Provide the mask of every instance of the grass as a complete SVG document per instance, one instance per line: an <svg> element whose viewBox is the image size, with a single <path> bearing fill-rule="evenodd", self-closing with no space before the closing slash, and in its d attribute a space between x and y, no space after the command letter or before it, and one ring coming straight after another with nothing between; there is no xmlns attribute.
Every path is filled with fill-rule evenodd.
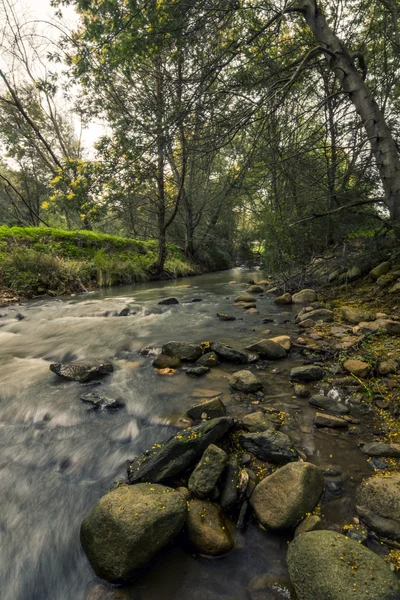
<svg viewBox="0 0 400 600"><path fill-rule="evenodd" d="M156 260L157 252L157 241L141 241L87 231L65 231L51 228L33 227L28 228L0 226L0 264L1 290L4 296L31 297L44 294L58 295L83 291L94 288L145 281L150 278L150 269ZM196 272L196 267L188 263L176 246L169 245L165 270L169 277L185 276Z"/></svg>

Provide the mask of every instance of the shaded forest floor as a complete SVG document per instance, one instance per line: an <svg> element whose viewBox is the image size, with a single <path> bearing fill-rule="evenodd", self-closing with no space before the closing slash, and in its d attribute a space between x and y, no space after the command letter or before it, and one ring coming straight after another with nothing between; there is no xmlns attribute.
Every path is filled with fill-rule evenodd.
<svg viewBox="0 0 400 600"><path fill-rule="evenodd" d="M53 296L83 292L94 288L145 281L151 279L151 268L157 257L157 241L141 241L87 231L66 231L49 228L25 228L0 226L0 301L5 303L46 294ZM169 244L167 259L165 266L165 276L173 278L198 273L201 269L187 261L177 247Z"/></svg>

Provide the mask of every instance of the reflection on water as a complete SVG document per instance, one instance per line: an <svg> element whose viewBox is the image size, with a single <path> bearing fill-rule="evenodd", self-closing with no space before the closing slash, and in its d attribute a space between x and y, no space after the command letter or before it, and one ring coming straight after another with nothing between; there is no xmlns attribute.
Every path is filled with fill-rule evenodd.
<svg viewBox="0 0 400 600"><path fill-rule="evenodd" d="M173 377L160 377L151 366L152 358L138 355L139 348L176 339L198 342L215 339L241 347L258 338L266 326L276 335L293 331L293 323L278 324L293 317L290 307L285 315L265 296L258 301L260 315L248 316L232 307L232 298L245 288L227 283L233 279L246 282L253 274L235 270L172 282L155 282L71 298L35 301L2 310L0 321L0 530L1 555L0 568L1 598L8 600L84 600L97 582L78 543L80 523L86 512L115 481L124 477L126 461L156 442L168 439L176 429L169 424L198 399L222 393L225 401L238 411L247 409L229 396L227 377L236 367L223 364L199 380L178 372ZM267 572L284 577L286 539L268 535L251 525L245 533L238 534L237 549L228 557L217 560L194 557L179 544L161 557L122 597L149 600L184 598L189 600L248 599L246 588L252 578ZM49 362L88 358L113 359L116 372L100 386L106 396L125 399L125 409L112 414L91 411L78 398L91 387L59 379L49 371ZM329 464L342 452L353 457L360 478L366 469L353 442L313 433L311 411L304 410L298 415L292 435L317 464ZM298 356L279 363L280 374L271 374L272 366L258 373L266 386L267 401L292 412L294 418L303 401L292 400L287 374ZM217 311L232 312L241 320L221 323L215 316ZM159 300L174 295L181 301L177 306L159 306ZM116 316L127 306L133 314L123 317ZM275 321L262 326L262 319L269 317ZM355 485L356 478L348 482L349 490ZM190 302L201 297L202 302Z"/></svg>

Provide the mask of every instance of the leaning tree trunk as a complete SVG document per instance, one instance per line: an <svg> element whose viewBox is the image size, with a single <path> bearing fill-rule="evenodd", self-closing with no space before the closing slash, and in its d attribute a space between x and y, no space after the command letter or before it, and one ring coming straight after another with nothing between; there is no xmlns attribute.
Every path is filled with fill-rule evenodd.
<svg viewBox="0 0 400 600"><path fill-rule="evenodd" d="M328 24L322 11L318 6L316 0L298 0L297 4L287 12L295 11L302 13L307 24L315 36L319 45L326 56L328 64L338 77L342 88L349 96L362 120L370 142L377 166L385 195L385 200L396 236L400 239L400 157L393 137L384 117L362 75L357 69L352 58L347 50Z"/></svg>

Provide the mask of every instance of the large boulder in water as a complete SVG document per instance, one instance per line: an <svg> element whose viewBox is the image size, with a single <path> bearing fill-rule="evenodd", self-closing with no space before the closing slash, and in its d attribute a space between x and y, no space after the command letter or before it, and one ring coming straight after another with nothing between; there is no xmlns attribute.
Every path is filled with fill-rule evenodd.
<svg viewBox="0 0 400 600"><path fill-rule="evenodd" d="M321 496L324 486L324 480L322 472L312 463L298 462L286 465L260 482L254 490L250 499L250 503L259 522L268 529L278 531L293 528L310 512L315 508Z"/></svg>
<svg viewBox="0 0 400 600"><path fill-rule="evenodd" d="M211 345L211 350L216 353L221 360L229 362L237 363L241 363L245 364L249 362L248 355L231 347L229 345L218 342L213 342Z"/></svg>
<svg viewBox="0 0 400 600"><path fill-rule="evenodd" d="M305 533L295 538L289 545L287 556L287 561L291 583L294 587L298 600L379 600L400 600L400 586L398 580L384 560L367 548L343 535L332 531L321 530Z"/></svg>
<svg viewBox="0 0 400 600"><path fill-rule="evenodd" d="M189 539L197 551L202 554L213 556L224 554L230 551L233 547L233 542L229 534L226 521L224 515L218 506L206 501L195 499L189 502L187 515L186 526Z"/></svg>
<svg viewBox="0 0 400 600"><path fill-rule="evenodd" d="M317 298L317 294L315 290L311 289L304 289L292 295L292 302L295 303L310 303L315 302Z"/></svg>
<svg viewBox="0 0 400 600"><path fill-rule="evenodd" d="M287 353L283 346L277 343L272 340L264 339L245 347L247 351L254 352L263 358L273 360L284 358L287 356Z"/></svg>
<svg viewBox="0 0 400 600"><path fill-rule="evenodd" d="M56 374L67 379L83 383L103 377L113 372L113 366L111 362L103 360L93 359L95 360L82 360L72 361L68 363L54 363L50 365L50 370Z"/></svg>
<svg viewBox="0 0 400 600"><path fill-rule="evenodd" d="M128 580L149 562L157 552L179 533L184 524L186 513L186 503L182 495L170 488L154 484L140 484L133 486L120 486L102 497L85 518L81 527L81 543L95 573L100 577L112 583L118 583Z"/></svg>
<svg viewBox="0 0 400 600"><path fill-rule="evenodd" d="M388 476L382 477L371 477L363 481L358 488L356 501L358 506L356 511L360 514L364 509L376 515L382 519L392 522L393 526L392 529L398 536L400 523L400 473L395 473ZM360 512L358 507L362 507Z"/></svg>
<svg viewBox="0 0 400 600"><path fill-rule="evenodd" d="M242 370L234 373L229 379L229 383L232 388L241 391L245 393L253 393L260 390L264 387L261 382L251 371L246 370Z"/></svg>
<svg viewBox="0 0 400 600"><path fill-rule="evenodd" d="M172 341L162 346L162 354L184 361L195 362L203 353L201 346L197 344L193 344L188 342L182 341Z"/></svg>
<svg viewBox="0 0 400 600"><path fill-rule="evenodd" d="M232 417L220 417L183 430L170 439L166 444L159 447L134 459L128 468L128 480L130 484L143 481L162 482L178 475L183 472L199 459L209 444L215 443L235 424Z"/></svg>
<svg viewBox="0 0 400 600"><path fill-rule="evenodd" d="M247 433L240 435L239 442L242 447L262 460L280 464L298 460L298 455L289 437L284 433L272 429L268 429L260 433Z"/></svg>
<svg viewBox="0 0 400 600"><path fill-rule="evenodd" d="M306 365L292 368L290 374L290 378L291 382L304 383L316 381L323 379L326 373L325 373L324 369L316 365Z"/></svg>
<svg viewBox="0 0 400 600"><path fill-rule="evenodd" d="M189 418L196 420L200 420L204 414L206 418L211 419L224 416L226 415L226 409L219 395L215 397L206 400L199 404L192 406L186 413Z"/></svg>

